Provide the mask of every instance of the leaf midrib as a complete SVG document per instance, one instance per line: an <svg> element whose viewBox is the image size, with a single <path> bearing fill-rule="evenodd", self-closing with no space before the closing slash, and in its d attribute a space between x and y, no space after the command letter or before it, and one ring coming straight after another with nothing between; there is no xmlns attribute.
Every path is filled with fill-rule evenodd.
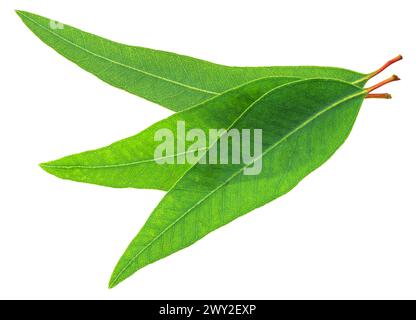
<svg viewBox="0 0 416 320"><path fill-rule="evenodd" d="M141 160L130 162L122 163L107 165L57 165L49 164L45 163L40 165L45 168L60 169L66 169L70 170L71 169L108 169L138 165L143 163L154 162L161 160L173 158L184 155L190 154L208 149L207 146L206 148L194 149L181 153L177 153L170 156L148 159Z"/></svg>
<svg viewBox="0 0 416 320"><path fill-rule="evenodd" d="M366 94L366 92L358 92L360 93L353 94L330 105L307 120L284 136L271 146L263 153L258 157L248 164L247 164L237 171L226 180L187 210L179 217L168 226L156 237L150 242L132 258L129 261L126 265L118 274L110 284L110 287L117 282L117 281L124 272L131 264L135 260L146 250L151 246L170 229L177 223L181 220L188 214L201 204L207 199L220 189L227 184L244 170L250 166L260 158L263 157L288 138L295 133L300 130L319 117L325 113L336 107L341 104L353 99L359 96Z"/></svg>
<svg viewBox="0 0 416 320"><path fill-rule="evenodd" d="M184 87L188 89L201 92L216 95L220 94L217 92L211 91L195 87L167 78L133 67L128 65L111 59L96 53L81 46L65 38L45 27L39 23L35 20L26 15L22 12L20 12L21 15L39 27L48 32L54 36L79 49L94 56L123 67L158 79L172 83L176 85Z"/></svg>

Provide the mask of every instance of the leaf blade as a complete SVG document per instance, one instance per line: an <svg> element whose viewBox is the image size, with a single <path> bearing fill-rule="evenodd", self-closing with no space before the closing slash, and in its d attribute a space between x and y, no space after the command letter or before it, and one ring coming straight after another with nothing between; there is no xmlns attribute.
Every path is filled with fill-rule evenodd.
<svg viewBox="0 0 416 320"><path fill-rule="evenodd" d="M269 147L267 153L263 153L263 170L259 177L243 176L240 168L227 165L194 165L168 193L152 213L148 220L120 259L111 277L109 286L113 287L143 267L190 245L216 229L288 192L308 174L325 162L339 147L346 139L352 127L366 93L359 88L346 83L324 80L307 80L289 84L273 90L262 99L251 107L246 116L234 124L233 128L254 128L259 124L265 131L263 145ZM320 98L331 85L335 98L328 96L324 99ZM308 92L304 100L298 98L299 92ZM300 86L313 84L308 90L303 89L299 91ZM311 101L317 102L311 111ZM273 115L263 113L272 109ZM299 120L296 126L292 123L295 119ZM204 180L204 187L197 183ZM242 197L245 192L248 197Z"/></svg>
<svg viewBox="0 0 416 320"><path fill-rule="evenodd" d="M367 75L349 70L339 68L327 67L298 66L292 67L230 67L186 56L163 51L125 45L85 32L67 25L62 28L51 28L50 19L24 11L16 11L28 28L46 44L62 55L82 68L109 84L156 103L175 111L183 110L225 91L256 79L274 76L308 78L329 78L342 80L350 82L359 81L364 85Z"/></svg>
<svg viewBox="0 0 416 320"><path fill-rule="evenodd" d="M41 164L42 169L59 178L117 188L124 188L129 187L164 190L168 191L191 165L187 164L159 164L155 162L154 151L160 142L154 140L155 134L159 129L170 129L176 136L177 132L176 126L178 121L185 121L187 127L202 129L207 135L210 128L227 128L234 122L249 105L271 89L300 79L295 78L271 77L253 81L236 88L227 91L196 106L175 114L154 124L138 134L129 138L121 140L106 147L77 154L46 163ZM191 143L187 141L185 145L186 150Z"/></svg>

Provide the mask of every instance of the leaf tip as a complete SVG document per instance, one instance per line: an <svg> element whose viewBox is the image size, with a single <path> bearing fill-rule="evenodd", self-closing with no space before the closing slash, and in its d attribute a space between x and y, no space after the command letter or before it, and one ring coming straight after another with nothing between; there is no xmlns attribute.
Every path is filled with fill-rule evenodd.
<svg viewBox="0 0 416 320"><path fill-rule="evenodd" d="M25 11L16 9L15 12L20 18L23 18L24 17L26 12Z"/></svg>
<svg viewBox="0 0 416 320"><path fill-rule="evenodd" d="M108 288L111 289L112 289L117 286L119 282L117 281L117 277L113 274L115 273L113 273L108 284Z"/></svg>
<svg viewBox="0 0 416 320"><path fill-rule="evenodd" d="M125 268L120 269L120 261L119 261L114 269L112 273L108 284L108 288L111 289L115 287L126 279L126 277L124 274L124 272Z"/></svg>
<svg viewBox="0 0 416 320"><path fill-rule="evenodd" d="M44 163L40 163L39 166L41 169L50 174L51 174L55 175L53 171L52 173L52 169L54 169L50 167L50 163L46 162Z"/></svg>
<svg viewBox="0 0 416 320"><path fill-rule="evenodd" d="M39 166L41 168L44 170L46 169L47 165L47 163L40 163Z"/></svg>

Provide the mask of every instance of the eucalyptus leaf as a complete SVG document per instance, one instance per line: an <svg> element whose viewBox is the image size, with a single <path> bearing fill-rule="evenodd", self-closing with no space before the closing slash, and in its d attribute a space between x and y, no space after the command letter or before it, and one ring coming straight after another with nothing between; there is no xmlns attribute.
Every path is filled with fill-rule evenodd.
<svg viewBox="0 0 416 320"><path fill-rule="evenodd" d="M37 15L22 11L16 11L24 23L44 42L62 55L109 84L179 112L136 135L103 148L70 156L41 165L44 170L61 178L113 187L155 188L168 191L118 262L111 277L109 286L114 287L140 269L191 245L213 231L241 216L287 193L306 176L329 159L349 135L364 98L392 98L388 93L371 93L389 82L400 80L397 76L393 76L367 89L363 89L366 82L403 57L396 57L374 72L366 74L340 68L304 66L292 67L230 67L168 52L120 44ZM164 129L180 140L180 123L209 137L212 128L242 131L249 129L262 131L261 152L250 157L248 162L216 163L197 161L209 154L217 154L219 146L210 144L188 151L189 145L194 146L193 141L186 139L180 144L183 148L159 157L154 157L161 141L154 138ZM246 175L247 170L260 164L258 175ZM227 157L234 159L234 149L227 149ZM215 134L213 141L219 142L225 135ZM184 156L194 158L195 162L183 161ZM245 158L244 154L238 153L238 158Z"/></svg>
<svg viewBox="0 0 416 320"><path fill-rule="evenodd" d="M350 133L367 91L348 83L334 80L315 79L294 82L273 89L250 106L229 128L241 130L245 128L258 128L263 130L263 153L252 162L262 160L262 172L255 176L242 174L249 164L194 164L166 195L153 212L141 230L128 247L116 266L108 286L113 287L145 266L170 255L175 252L189 246L216 229L288 192L306 176L325 162L343 143Z"/></svg>
<svg viewBox="0 0 416 320"><path fill-rule="evenodd" d="M228 128L253 102L272 89L300 79L289 77L271 77L253 81L214 97L196 106L186 109L158 122L136 135L122 140L100 149L85 152L46 163L40 164L44 170L60 178L112 187L128 187L152 189L169 190L191 165L189 162L181 164L176 161L178 155L174 154L173 164L161 164L154 158L154 151L161 142L155 140L155 135L158 130L169 129L177 136L177 121L184 121L188 128L199 128L208 136L210 128ZM192 142L185 141L185 150L188 150Z"/></svg>
<svg viewBox="0 0 416 320"><path fill-rule="evenodd" d="M259 67L231 67L173 53L117 43L41 16L23 11L17 11L17 13L29 29L46 44L68 59L107 83L175 111L183 110L230 89L259 78L275 76L285 77L310 78L329 78L352 82L362 87L372 74L364 74L349 70L331 67L298 66L292 67L285 66Z"/></svg>

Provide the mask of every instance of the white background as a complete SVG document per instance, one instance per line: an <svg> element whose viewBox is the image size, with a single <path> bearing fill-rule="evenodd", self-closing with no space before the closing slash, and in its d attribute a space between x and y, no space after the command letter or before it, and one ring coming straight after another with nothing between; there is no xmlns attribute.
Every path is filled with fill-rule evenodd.
<svg viewBox="0 0 416 320"><path fill-rule="evenodd" d="M416 25L414 1L308 1L158 1L84 1L1 1L0 94L0 298L206 299L379 298L416 298L416 211L415 198L416 44L414 36ZM119 257L163 196L160 191L108 188L61 180L42 171L36 164L70 154L103 146L138 132L172 113L168 110L105 84L62 57L41 42L21 22L13 9L31 11L120 42L181 53L228 65L333 65L364 72L372 71L400 52L406 58L376 80L396 73L404 79L385 88L395 99L366 101L351 135L343 147L322 167L306 178L290 193L218 230L191 247L145 268L114 289L107 289L108 279Z"/></svg>

